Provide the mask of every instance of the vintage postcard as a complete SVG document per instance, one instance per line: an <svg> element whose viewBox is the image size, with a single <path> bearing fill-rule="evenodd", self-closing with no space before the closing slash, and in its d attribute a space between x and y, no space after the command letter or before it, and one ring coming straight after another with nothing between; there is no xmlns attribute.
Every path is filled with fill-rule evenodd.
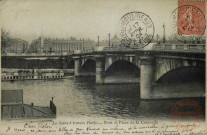
<svg viewBox="0 0 207 135"><path fill-rule="evenodd" d="M9 135L88 135L207 135L206 112L206 29L207 1L203 0L0 0L1 51L1 107L0 135Z"/></svg>

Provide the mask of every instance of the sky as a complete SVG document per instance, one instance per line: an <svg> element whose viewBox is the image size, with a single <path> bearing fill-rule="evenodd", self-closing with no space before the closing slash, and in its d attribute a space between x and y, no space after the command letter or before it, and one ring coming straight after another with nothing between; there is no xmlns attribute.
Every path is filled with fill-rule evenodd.
<svg viewBox="0 0 207 135"><path fill-rule="evenodd" d="M72 36L79 38L89 38L97 41L97 36L99 35L101 40L108 39L108 33L111 33L111 35L117 34L119 21L126 13L136 11L142 12L148 15L152 20L154 24L155 30L155 34L163 35L163 30L162 26L164 22L166 25L166 33L167 37L170 33L169 31L170 27L170 17L172 13L177 7L177 0L126 0L82 0L17 0L7 0L5 1L1 1L0 6L1 27L10 33L11 36L21 38L30 42L34 39L42 35L45 37L49 37L68 38Z"/></svg>

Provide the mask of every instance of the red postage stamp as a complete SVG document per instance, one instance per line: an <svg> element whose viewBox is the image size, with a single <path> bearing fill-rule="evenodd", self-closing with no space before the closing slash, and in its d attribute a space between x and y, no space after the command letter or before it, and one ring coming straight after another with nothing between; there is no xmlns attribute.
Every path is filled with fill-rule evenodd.
<svg viewBox="0 0 207 135"><path fill-rule="evenodd" d="M173 107L171 113L171 117L174 123L176 123L178 129L185 131L191 131L199 127L201 122L202 121L204 116L203 117L203 112L202 108L196 101L188 99L184 99L177 102L176 103Z"/></svg>
<svg viewBox="0 0 207 135"><path fill-rule="evenodd" d="M192 35L201 36L205 34L205 28L206 24L205 19L206 6L205 2L197 1L179 1L178 4L178 19L177 21L178 35Z"/></svg>

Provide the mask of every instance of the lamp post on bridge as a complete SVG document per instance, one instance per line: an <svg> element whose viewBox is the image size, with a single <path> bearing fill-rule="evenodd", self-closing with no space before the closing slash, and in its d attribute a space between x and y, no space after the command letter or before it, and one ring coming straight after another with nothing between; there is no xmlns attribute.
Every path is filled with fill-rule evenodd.
<svg viewBox="0 0 207 135"><path fill-rule="evenodd" d="M165 44L165 26L167 25L163 24L162 27L163 25L163 44Z"/></svg>
<svg viewBox="0 0 207 135"><path fill-rule="evenodd" d="M141 37L142 33L141 32L143 29L140 27L138 28L139 32L139 36L138 34L139 39L139 43L141 43Z"/></svg>
<svg viewBox="0 0 207 135"><path fill-rule="evenodd" d="M156 35L157 39L157 44L159 44L159 40L158 42L159 38L159 35L158 34Z"/></svg>
<svg viewBox="0 0 207 135"><path fill-rule="evenodd" d="M47 52L51 53L55 52L54 51L53 52L51 46L49 51Z"/></svg>
<svg viewBox="0 0 207 135"><path fill-rule="evenodd" d="M108 34L109 38L109 48L110 46L110 33Z"/></svg>
<svg viewBox="0 0 207 135"><path fill-rule="evenodd" d="M60 49L61 52L59 53L63 53L63 50L62 43L60 47L61 51Z"/></svg>
<svg viewBox="0 0 207 135"><path fill-rule="evenodd" d="M84 51L84 37L83 40L82 48Z"/></svg>
<svg viewBox="0 0 207 135"><path fill-rule="evenodd" d="M99 36L97 37L98 39L98 44L97 44L99 48Z"/></svg>

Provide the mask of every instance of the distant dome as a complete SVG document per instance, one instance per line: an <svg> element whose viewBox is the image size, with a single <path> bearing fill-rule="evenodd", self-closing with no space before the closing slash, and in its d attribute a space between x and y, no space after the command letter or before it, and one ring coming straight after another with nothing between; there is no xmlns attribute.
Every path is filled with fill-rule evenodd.
<svg viewBox="0 0 207 135"><path fill-rule="evenodd" d="M115 34L113 38L110 40L116 41L120 41L120 40L116 34Z"/></svg>

